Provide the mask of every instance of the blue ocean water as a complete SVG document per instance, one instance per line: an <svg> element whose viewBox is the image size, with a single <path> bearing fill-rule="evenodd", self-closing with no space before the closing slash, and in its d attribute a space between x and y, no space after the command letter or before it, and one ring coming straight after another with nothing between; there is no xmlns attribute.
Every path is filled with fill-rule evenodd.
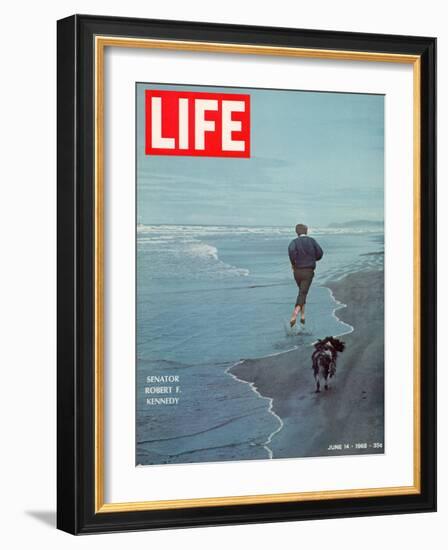
<svg viewBox="0 0 448 550"><path fill-rule="evenodd" d="M383 236L376 230L361 228L316 228L312 233L324 250L324 258L317 264L316 274L308 296L305 327L289 328L289 320L297 293L287 254L288 243L296 236L291 228L266 227L138 225L137 234L137 464L144 464L258 458L266 458L265 441L278 426L278 420L267 411L269 404L248 387L227 374L226 369L239 360L276 354L310 343L323 336L347 333L352 328L337 319L333 312L339 306L325 285L326 281L340 278L349 272L380 268L383 262ZM176 406L148 406L143 390L147 376L181 374L181 398ZM204 390L211 397L203 399Z"/></svg>
<svg viewBox="0 0 448 550"><path fill-rule="evenodd" d="M230 361L263 356L287 349L322 335L346 332L347 328L334 317L335 302L326 288L322 286L326 280L337 278L350 271L357 271L382 261L382 244L378 242L379 234L364 231L316 230L313 234L324 250L324 257L318 264L308 299L306 331L290 331L288 322L297 293L287 254L287 247L294 234L289 228L184 226L139 226L137 234L137 356L142 359L178 361L189 364Z"/></svg>

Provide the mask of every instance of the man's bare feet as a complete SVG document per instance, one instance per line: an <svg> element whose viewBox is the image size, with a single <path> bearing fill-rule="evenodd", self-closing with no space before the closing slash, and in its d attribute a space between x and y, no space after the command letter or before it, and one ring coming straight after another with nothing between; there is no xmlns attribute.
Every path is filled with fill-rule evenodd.
<svg viewBox="0 0 448 550"><path fill-rule="evenodd" d="M295 306L290 322L290 327L292 328L296 323L297 317L299 314L301 310L301 306Z"/></svg>

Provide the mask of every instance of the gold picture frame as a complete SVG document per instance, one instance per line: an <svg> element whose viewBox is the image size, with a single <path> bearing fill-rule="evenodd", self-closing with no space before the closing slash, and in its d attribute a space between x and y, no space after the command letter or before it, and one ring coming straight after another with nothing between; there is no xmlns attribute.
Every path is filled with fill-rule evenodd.
<svg viewBox="0 0 448 550"><path fill-rule="evenodd" d="M160 516L152 522L151 513L178 512L166 522L174 526L184 524L185 513L196 509L207 510L209 523L216 522L216 513L229 510L218 523L231 523L232 509L244 507L259 512L259 505L298 505L295 518L303 514L305 504L338 500L342 507L357 507L360 513L372 513L374 503L395 499L398 511L401 503L415 502L415 506L434 508L434 498L428 478L428 469L433 468L433 450L426 445L422 456L422 430L428 431L428 394L425 398L425 410L422 412L422 389L433 391L428 385L428 359L422 370L422 337L426 348L435 345L429 332L422 335L422 325L432 322L422 318L422 292L429 292L422 285L422 256L426 265L435 263L433 246L422 243L422 226L426 226L435 204L422 203L422 194L435 185L427 178L434 166L434 147L422 146L422 140L432 128L434 84L428 76L433 67L428 59L429 50L433 56L435 39L409 38L397 46L396 37L388 37L357 35L359 45L365 44L364 49L355 49L351 37L315 30L314 47L274 44L281 39L276 29L264 29L266 39L273 44L256 43L249 30L245 31L246 41L225 41L221 36L227 32L230 38L235 28L220 25L216 40L200 38L213 32L204 24L190 24L188 40L188 23L177 38L161 38L154 28L172 32L170 22L139 21L139 36L128 20L75 16L59 22L60 44L60 58L67 54L77 36L77 48L85 48L76 62L76 53L69 51L75 64L85 56L83 71L90 70L91 101L93 149L92 188L90 192L92 213L91 226L92 261L90 265L92 297L91 393L93 397L90 438L91 444L90 462L92 469L89 480L92 502L89 510L84 500L84 519L75 522L61 493L65 485L74 486L78 481L66 477L60 481L60 502L59 527L70 532L90 532L134 528L136 513L145 513L144 528L160 527ZM411 64L413 68L413 135L414 258L413 275L414 279L413 406L414 431L413 436L414 483L409 486L236 496L174 500L107 503L104 497L104 256L104 55L108 47L119 48L134 48L265 56L281 56L333 60ZM302 31L290 29L290 42L306 41ZM65 101L66 83L59 87L59 101ZM190 524L207 524L207 513L202 523L190 518ZM63 72L67 70L64 59L58 69ZM64 405L60 404L59 415L65 417ZM76 163L77 151L73 151L72 165ZM65 449L61 454L60 465L67 455ZM272 510L261 520L274 517ZM60 176L59 185L66 185L64 178ZM67 266L60 264L60 276ZM65 201L59 209L68 209ZM76 78L80 78L81 71L78 67ZM434 364L430 361L429 370L434 369ZM60 116L69 117L65 111ZM72 448L75 457L78 450Z"/></svg>

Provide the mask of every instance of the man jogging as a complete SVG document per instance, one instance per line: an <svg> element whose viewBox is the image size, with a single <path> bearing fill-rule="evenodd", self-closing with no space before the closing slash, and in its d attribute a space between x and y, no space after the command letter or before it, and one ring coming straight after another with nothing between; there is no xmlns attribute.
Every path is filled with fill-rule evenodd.
<svg viewBox="0 0 448 550"><path fill-rule="evenodd" d="M299 291L293 312L290 322L292 328L296 323L297 317L300 311L301 315L300 322L305 325L305 309L306 297L313 279L316 262L322 258L323 252L318 243L311 237L307 236L308 227L302 224L298 224L295 229L298 237L289 243L288 252L290 261L296 283L299 288Z"/></svg>

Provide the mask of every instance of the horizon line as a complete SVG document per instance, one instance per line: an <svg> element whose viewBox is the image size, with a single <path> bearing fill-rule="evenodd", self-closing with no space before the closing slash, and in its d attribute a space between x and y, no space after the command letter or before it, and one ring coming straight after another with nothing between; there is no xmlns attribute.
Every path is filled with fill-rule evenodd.
<svg viewBox="0 0 448 550"><path fill-rule="evenodd" d="M240 223L236 224L214 223L168 223L162 222L154 223L140 222L142 221L136 223L136 225L163 226L181 226L200 227L205 226L228 227L265 227L288 228L295 228L295 224L289 225L268 224L264 225L256 224L248 224ZM311 225L305 224L309 228L317 227L326 228L333 228L335 224L338 225L358 222L361 226L362 222L384 224L384 220L349 220L345 222L331 222L326 225Z"/></svg>

